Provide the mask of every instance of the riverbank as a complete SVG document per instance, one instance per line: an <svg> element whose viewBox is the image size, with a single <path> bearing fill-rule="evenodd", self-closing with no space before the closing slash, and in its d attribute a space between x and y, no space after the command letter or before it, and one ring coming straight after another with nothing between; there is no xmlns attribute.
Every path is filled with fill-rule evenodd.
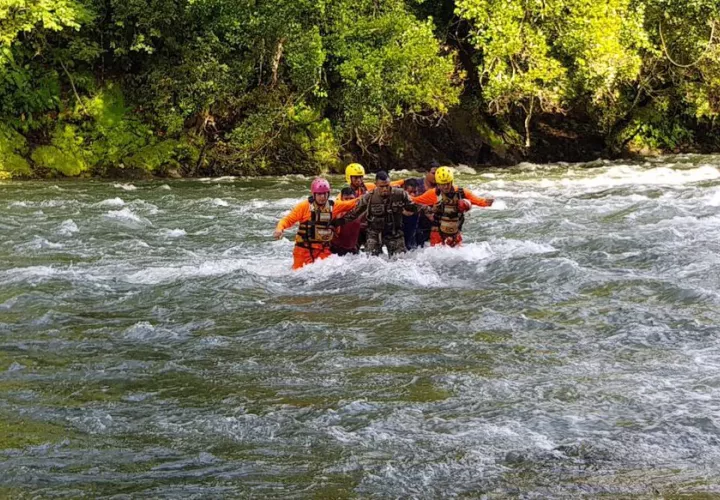
<svg viewBox="0 0 720 500"><path fill-rule="evenodd" d="M5 137L5 146L0 151L0 179L42 179L87 178L145 180L160 178L170 179L231 176L266 176L295 174L310 175L342 173L346 164L355 161L362 163L368 172L383 170L425 170L432 161L448 165L468 165L477 169L513 166L524 162L547 164L560 162L583 163L598 160L636 160L643 157L655 157L667 154L710 154L720 149L718 136L701 129L696 136L701 140L680 145L673 150L628 144L620 150L610 149L605 138L595 132L590 124L569 120L562 116L547 115L540 117L530 130L532 142L529 148L522 144L522 139L512 128L502 127L466 113L450 113L444 123L431 127L419 127L413 124L400 125L392 141L386 145L363 148L355 145L339 152L335 158L324 162L313 161L308 156L296 151L297 157L275 162L261 161L256 163L238 160L239 152L229 151L227 143L218 138L210 140L187 133L181 139L158 141L142 151L110 165L103 163L90 165L90 152L97 146L91 142L76 140L74 149L69 151L61 145L33 144L17 133ZM21 147L9 148L10 140Z"/></svg>

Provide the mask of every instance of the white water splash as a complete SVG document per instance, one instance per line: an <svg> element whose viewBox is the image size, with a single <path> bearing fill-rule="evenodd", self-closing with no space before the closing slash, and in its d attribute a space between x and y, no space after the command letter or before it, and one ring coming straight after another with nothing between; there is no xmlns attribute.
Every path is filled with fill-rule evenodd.
<svg viewBox="0 0 720 500"><path fill-rule="evenodd" d="M121 207L125 205L125 201L118 197L114 197L116 198L108 199L104 200L96 204L96 206L103 207Z"/></svg>
<svg viewBox="0 0 720 500"><path fill-rule="evenodd" d="M79 229L76 223L71 219L63 221L57 231L58 234L64 236L71 236L74 234L79 232Z"/></svg>
<svg viewBox="0 0 720 500"><path fill-rule="evenodd" d="M145 225L152 225L149 220L136 214L130 209L127 207L117 211L110 211L105 214L105 218L111 220L128 225L136 225L140 226Z"/></svg>

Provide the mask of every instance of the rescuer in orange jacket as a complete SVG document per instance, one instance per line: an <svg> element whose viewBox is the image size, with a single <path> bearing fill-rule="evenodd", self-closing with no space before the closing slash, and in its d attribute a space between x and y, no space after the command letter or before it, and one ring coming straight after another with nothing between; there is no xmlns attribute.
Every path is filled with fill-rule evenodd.
<svg viewBox="0 0 720 500"><path fill-rule="evenodd" d="M330 185L326 179L316 178L311 184L311 196L294 207L288 215L279 221L274 234L275 239L281 239L285 230L299 223L299 227L295 239L295 247L293 251L293 269L295 270L331 255L330 246L334 233L333 220L341 217L356 204L357 200L339 201L329 201Z"/></svg>
<svg viewBox="0 0 720 500"><path fill-rule="evenodd" d="M431 246L441 245L447 245L452 247L461 245L462 240L462 228L464 221L465 213L474 205L481 207L490 207L495 200L482 198L475 195L468 190L461 188L457 188L453 185L454 175L448 167L439 167L435 173L436 189L426 191L423 195L412 198L413 203L430 206L433 220L433 225L431 230L430 239Z"/></svg>
<svg viewBox="0 0 720 500"><path fill-rule="evenodd" d="M374 190L376 186L374 183L364 183L365 169L360 163L352 163L347 166L345 172L346 181L349 187L351 187L355 193L355 196L359 198L365 194ZM398 180L390 182L390 186L395 187L402 187L404 183L404 180Z"/></svg>

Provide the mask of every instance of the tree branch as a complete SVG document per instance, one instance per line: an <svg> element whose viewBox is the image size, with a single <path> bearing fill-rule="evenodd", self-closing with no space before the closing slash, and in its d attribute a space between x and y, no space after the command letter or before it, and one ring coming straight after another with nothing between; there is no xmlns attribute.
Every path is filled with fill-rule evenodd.
<svg viewBox="0 0 720 500"><path fill-rule="evenodd" d="M71 87L76 98L86 115L89 114L86 108L79 95L73 79L67 68L65 64L60 60L60 64L67 76L69 80Z"/></svg>
<svg viewBox="0 0 720 500"><path fill-rule="evenodd" d="M678 63L671 57L667 48L663 33L662 22L661 20L659 23L659 33L661 41L663 52L668 60L674 65L680 68L687 69L696 66L707 54L712 44L715 32L716 23L713 20L709 40L703 52L693 63L687 64L682 64Z"/></svg>

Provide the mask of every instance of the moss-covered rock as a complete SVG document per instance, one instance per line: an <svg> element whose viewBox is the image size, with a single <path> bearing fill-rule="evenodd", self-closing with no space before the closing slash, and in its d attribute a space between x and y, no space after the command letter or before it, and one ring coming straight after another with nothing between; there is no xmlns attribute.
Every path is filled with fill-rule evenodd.
<svg viewBox="0 0 720 500"><path fill-rule="evenodd" d="M0 124L0 179L8 179L17 176L30 176L32 172L29 164L23 155L27 154L27 142L24 137L4 124Z"/></svg>

